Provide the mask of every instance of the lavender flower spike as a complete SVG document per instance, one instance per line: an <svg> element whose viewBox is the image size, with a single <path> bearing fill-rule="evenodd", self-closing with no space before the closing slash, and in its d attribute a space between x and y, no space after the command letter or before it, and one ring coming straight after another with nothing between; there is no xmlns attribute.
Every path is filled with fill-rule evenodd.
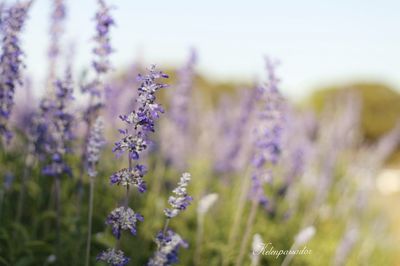
<svg viewBox="0 0 400 266"><path fill-rule="evenodd" d="M49 75L48 80L50 83L54 81L56 75L57 63L58 58L60 53L60 48L61 36L64 31L64 23L66 15L66 11L65 0L53 0L52 7L51 21L50 32L50 39L51 37L50 45L48 53L49 59Z"/></svg>
<svg viewBox="0 0 400 266"><path fill-rule="evenodd" d="M171 209L167 208L163 211L168 218L172 218L178 215L181 211L186 209L190 204L193 199L192 197L188 195L187 191L187 187L189 182L192 176L188 173L183 173L178 184L178 188L177 186L173 191L174 196L170 196L168 201L172 208Z"/></svg>
<svg viewBox="0 0 400 266"><path fill-rule="evenodd" d="M138 78L141 82L141 86L139 88L139 93L137 101L138 103L138 107L128 115L121 115L120 119L132 127L132 134L128 129L120 130L120 133L125 136L120 141L116 142L113 151L119 154L121 154L128 150L130 159L138 160L140 153L147 148L146 137L149 132L154 132L154 125L155 121L163 111L162 107L155 102L156 98L155 95L156 91L167 86L166 84L157 83L157 80L161 78L168 78L168 76L161 72L155 70L155 66L153 64L149 70L150 74L142 76L140 74Z"/></svg>
<svg viewBox="0 0 400 266"><path fill-rule="evenodd" d="M95 122L88 139L87 147L86 151L88 168L88 173L90 177L93 177L97 175L97 173L95 169L95 165L97 164L99 160L100 154L102 148L105 144L105 140L103 134L104 127L104 123L101 117L98 117Z"/></svg>
<svg viewBox="0 0 400 266"><path fill-rule="evenodd" d="M101 252L97 257L98 262L99 261L103 261L112 266L123 266L127 265L130 259L124 255L123 251L109 248L107 251L105 251Z"/></svg>
<svg viewBox="0 0 400 266"><path fill-rule="evenodd" d="M111 67L109 62L108 57L112 52L112 49L110 43L110 37L109 35L110 27L115 24L113 19L109 13L110 7L107 6L103 0L98 0L98 4L100 8L95 17L97 34L96 33L95 39L98 45L94 50L93 53L99 57L93 61L93 65L97 73L107 73Z"/></svg>
<svg viewBox="0 0 400 266"><path fill-rule="evenodd" d="M156 239L156 242L158 249L153 258L151 258L147 265L150 266L168 266L178 262L178 250L180 247L187 248L188 244L176 233L169 229L164 235L163 232L159 232Z"/></svg>
<svg viewBox="0 0 400 266"><path fill-rule="evenodd" d="M115 143L113 151L119 155L127 151L128 159L128 167L115 172L110 178L110 182L117 185L124 186L126 190L125 206L113 210L107 219L106 224L111 225L114 236L119 239L121 235L121 230L129 230L133 236L136 234L136 225L137 221L143 221L143 217L128 207L129 199L129 190L131 185L136 186L140 192L144 192L146 188L143 178L146 172L146 168L139 164L133 165L133 160L139 160L141 152L147 148L147 138L149 133L154 131L154 127L155 121L163 111L160 105L155 102L156 98L155 93L158 90L167 86L156 81L161 78L167 78L168 76L159 71L155 70L154 64L149 70L149 74L143 76L139 75L139 79L142 83L138 89L139 93L137 99L137 104L132 112L126 115L120 115L120 119L126 123L126 128L119 130L123 137Z"/></svg>
<svg viewBox="0 0 400 266"><path fill-rule="evenodd" d="M274 165L278 162L281 152L283 127L285 120L284 100L278 89L278 85L279 81L275 74L275 69L276 65L267 59L268 84L259 88L260 96L262 107L257 116L254 140L254 144L255 150L253 155L252 162L254 168L252 176L252 191L251 196L254 200L258 200L265 208L267 205L267 200L263 192L263 184L271 180L272 176L270 172L265 170L265 166L269 164Z"/></svg>
<svg viewBox="0 0 400 266"><path fill-rule="evenodd" d="M10 116L12 108L14 104L14 95L16 86L22 83L20 75L21 69L23 65L21 58L23 53L20 46L19 40L19 36L27 17L27 13L32 1L28 1L21 3L16 3L9 8L3 11L4 13L1 20L1 31L3 35L2 42L2 53L0 59L0 135L2 135L7 142L12 138L12 134L7 127L7 122Z"/></svg>

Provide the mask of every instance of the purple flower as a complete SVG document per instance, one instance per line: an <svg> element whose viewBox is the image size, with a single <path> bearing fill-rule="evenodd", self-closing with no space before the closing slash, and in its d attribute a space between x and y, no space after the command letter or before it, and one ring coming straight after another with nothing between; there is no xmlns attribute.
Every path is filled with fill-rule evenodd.
<svg viewBox="0 0 400 266"><path fill-rule="evenodd" d="M282 137L282 130L285 119L284 112L283 98L279 92L278 87L278 83L279 81L275 74L275 64L268 60L267 61L267 68L269 80L267 86L258 88L260 94L261 108L258 113L255 121L254 148L255 148L252 160L253 168L252 181L253 181L251 197L253 200L257 200L264 205L266 205L267 201L263 191L262 185L271 178L270 175L265 173L265 166L269 164L274 165L277 163L281 153Z"/></svg>
<svg viewBox="0 0 400 266"><path fill-rule="evenodd" d="M188 248L188 244L176 233L169 229L165 235L161 230L158 234L155 241L158 248L153 257L149 261L147 265L150 266L168 266L173 264L178 263L178 252L180 247Z"/></svg>
<svg viewBox="0 0 400 266"><path fill-rule="evenodd" d="M118 239L119 239L121 234L121 230L128 230L130 231L132 235L136 235L136 225L137 221L143 221L143 216L138 213L135 213L131 208L127 207L119 207L115 209L108 215L107 219L106 224L110 225L112 228L113 235Z"/></svg>
<svg viewBox="0 0 400 266"><path fill-rule="evenodd" d="M147 149L149 140L147 140L148 133L154 131L154 124L159 115L163 111L160 105L155 102L156 99L155 94L157 90L167 86L156 82L161 78L167 78L167 75L155 70L155 65L149 69L149 74L143 76L139 75L139 79L141 84L138 90L139 92L135 109L129 114L120 116L121 120L126 123L126 128L118 130L124 136L115 143L113 150L118 156L127 151L128 155L129 167L120 170L114 173L110 178L111 184L121 185L125 187L127 192L126 205L113 210L107 218L106 224L111 225L113 234L118 240L121 235L121 230L129 230L133 236L136 234L136 225L137 221L143 221L143 217L127 206L128 204L129 187L132 185L137 187L140 193L144 192L146 188L143 178L146 172L145 166L138 164L132 168L132 160L139 160L141 152Z"/></svg>
<svg viewBox="0 0 400 266"><path fill-rule="evenodd" d="M133 186L137 187L139 192L142 193L146 190L146 185L144 179L143 181L143 177L146 173L146 169L144 165L137 165L132 169L130 170L127 168L122 169L115 173L110 177L110 181L112 185L113 184L120 185L125 187L129 186Z"/></svg>
<svg viewBox="0 0 400 266"><path fill-rule="evenodd" d="M43 101L41 106L42 110L42 114L46 117L45 124L45 139L44 143L45 145L44 149L48 159L47 165L44 166L43 173L50 176L58 176L64 173L71 175L70 167L66 163L64 158L66 154L71 152L71 142L74 138L73 130L74 118L72 114L68 112L67 108L70 102L73 98L72 94L73 90L71 76L71 72L68 68L66 78L62 81L58 79L55 83L55 99L53 100Z"/></svg>
<svg viewBox="0 0 400 266"><path fill-rule="evenodd" d="M109 248L107 251L105 251L101 252L97 257L96 259L99 261L103 261L112 266L123 266L127 265L130 259L124 255L123 251Z"/></svg>
<svg viewBox="0 0 400 266"><path fill-rule="evenodd" d="M105 144L105 140L103 135L104 123L101 117L98 117L95 122L91 131L89 135L88 141L86 149L86 156L88 168L88 172L89 176L93 177L97 175L97 173L95 169L95 165L97 164L99 160L100 154L102 148Z"/></svg>
<svg viewBox="0 0 400 266"><path fill-rule="evenodd" d="M98 56L93 62L94 69L99 74L108 72L111 66L108 58L112 51L109 33L111 25L112 26L115 24L113 19L109 13L110 9L103 0L98 0L99 9L95 16L96 24L96 33L95 40L97 43L97 47L94 48L94 54Z"/></svg>
<svg viewBox="0 0 400 266"><path fill-rule="evenodd" d="M146 141L142 136L142 134L135 136L131 134L129 134L126 130L122 133L125 135L122 139L115 143L115 145L113 149L113 152L118 152L118 156L126 151L128 151L131 158L135 160L139 159L139 153L146 149L147 148Z"/></svg>
<svg viewBox="0 0 400 266"><path fill-rule="evenodd" d="M139 94L137 100L137 108L129 114L120 116L121 120L125 122L130 128L120 130L120 133L125 136L115 144L113 151L120 155L126 151L128 151L130 159L138 160L141 152L147 148L146 142L147 134L150 132L154 132L154 125L155 121L163 111L160 105L155 102L156 98L155 93L158 90L167 86L165 84L157 83L157 80L161 78L167 78L168 76L161 72L155 70L155 66L153 64L149 70L149 74L143 76L139 74L139 78L141 84L138 90Z"/></svg>
<svg viewBox="0 0 400 266"><path fill-rule="evenodd" d="M168 218L172 218L178 215L181 211L186 209L190 204L193 199L192 197L188 195L187 191L187 187L189 182L192 176L188 173L183 173L181 177L177 187L172 191L174 195L169 197L168 203L170 204L172 208L167 208L164 210L165 214Z"/></svg>
<svg viewBox="0 0 400 266"><path fill-rule="evenodd" d="M56 60L60 52L60 37L64 30L62 25L66 17L66 13L65 0L53 0L53 8L52 12L51 17L52 22L50 28L50 32L51 40L48 54L50 59L50 65L49 67L50 71L54 71L56 66ZM50 78L53 78L54 73L52 73Z"/></svg>
<svg viewBox="0 0 400 266"><path fill-rule="evenodd" d="M21 66L23 66L21 58L23 54L20 45L19 36L27 17L27 13L31 4L31 1L21 3L17 3L8 8L3 11L1 22L1 32L3 36L2 41L2 53L0 59L0 135L2 135L7 142L11 139L12 135L7 126L7 122L10 116L12 108L14 104L14 95L16 86L22 83L20 75Z"/></svg>

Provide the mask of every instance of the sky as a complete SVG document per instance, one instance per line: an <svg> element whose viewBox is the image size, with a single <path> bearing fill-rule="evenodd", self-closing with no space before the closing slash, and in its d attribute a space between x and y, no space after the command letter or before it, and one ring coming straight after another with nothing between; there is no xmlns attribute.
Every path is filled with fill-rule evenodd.
<svg viewBox="0 0 400 266"><path fill-rule="evenodd" d="M264 80L266 76L264 65L265 55L278 60L282 63L277 73L281 76L283 92L291 98L300 98L305 97L318 87L335 84L341 85L355 81L383 82L400 91L400 1L390 0L373 1L343 0L330 1L310 0L297 1L241 0L212 0L192 1L174 0L166 1L152 0L105 0L116 8L112 10L117 26L111 30L112 44L115 50L111 59L117 70L139 59L147 63L156 63L160 68L184 64L191 47L197 49L199 59L198 71L211 79L222 81L230 80L237 81ZM46 56L49 38L48 34L51 0L36 0L23 35L23 46L26 52L27 71L34 74L35 80L44 79L46 72ZM93 45L95 0L66 0L68 9L67 32L62 42L67 45L73 42L76 48L76 69L83 69L90 64Z"/></svg>

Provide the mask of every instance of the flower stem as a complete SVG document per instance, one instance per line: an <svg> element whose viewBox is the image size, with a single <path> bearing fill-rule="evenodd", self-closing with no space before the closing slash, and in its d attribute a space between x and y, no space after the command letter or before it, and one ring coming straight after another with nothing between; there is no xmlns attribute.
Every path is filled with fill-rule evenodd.
<svg viewBox="0 0 400 266"><path fill-rule="evenodd" d="M21 219L24 201L25 198L26 182L28 175L31 171L31 165L30 160L32 160L30 154L28 154L25 160L25 167L23 173L23 175L21 181L21 187L19 193L18 201L17 206L16 218L16 222L19 223Z"/></svg>
<svg viewBox="0 0 400 266"><path fill-rule="evenodd" d="M251 233L254 222L257 213L259 201L257 200L253 200L250 213L246 224L246 230L243 236L240 248L239 255L236 261L236 266L241 266L243 261L244 257ZM258 199L258 197L255 198Z"/></svg>
<svg viewBox="0 0 400 266"><path fill-rule="evenodd" d="M197 221L198 221L196 236L196 244L194 260L195 265L201 265L201 247L203 239L204 227L204 216L200 214L198 217Z"/></svg>
<svg viewBox="0 0 400 266"><path fill-rule="evenodd" d="M167 218L164 226L162 234L163 234L163 237L165 237L166 231L167 231L170 220L170 218Z"/></svg>
<svg viewBox="0 0 400 266"><path fill-rule="evenodd" d="M56 247L57 253L56 251L57 257L58 258L60 258L61 241L60 237L61 231L61 186L60 177L58 176L56 176L55 181L55 195L56 215Z"/></svg>
<svg viewBox="0 0 400 266"><path fill-rule="evenodd" d="M91 243L92 231L92 224L93 208L94 188L94 177L91 177L90 180L90 184L89 201L89 205L88 224L88 233L87 237L86 254L86 261L85 265L88 266L89 266L90 256Z"/></svg>
<svg viewBox="0 0 400 266"><path fill-rule="evenodd" d="M249 170L247 170L242 182L241 183L241 188L237 206L235 214L234 219L229 235L228 246L227 250L228 256L223 258L223 264L224 266L228 265L228 264L230 260L230 253L233 247L235 246L237 237L238 237L240 224L243 214L246 201L246 196L247 196L250 184L250 179Z"/></svg>

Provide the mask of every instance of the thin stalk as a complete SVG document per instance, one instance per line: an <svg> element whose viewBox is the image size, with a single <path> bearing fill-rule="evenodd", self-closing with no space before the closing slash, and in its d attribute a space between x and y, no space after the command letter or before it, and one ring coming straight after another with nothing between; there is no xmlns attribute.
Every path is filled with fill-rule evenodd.
<svg viewBox="0 0 400 266"><path fill-rule="evenodd" d="M288 266L292 260L294 256L295 255L290 253L286 255L281 265L282 266ZM293 244L290 249L291 250L295 250L297 247L296 248L295 244Z"/></svg>
<svg viewBox="0 0 400 266"><path fill-rule="evenodd" d="M167 231L170 220L170 218L167 218L165 224L164 225L163 232L163 236L165 236L166 232Z"/></svg>
<svg viewBox="0 0 400 266"><path fill-rule="evenodd" d="M77 212L78 220L79 220L81 212L81 208L83 196L83 178L85 170L85 165L86 159L85 161L86 153L86 149L82 149L81 159L81 163L79 167L79 174L77 188L78 193L77 206ZM84 139L84 143L87 143L92 125L92 120L90 116L89 115L88 120L87 127L85 128ZM93 95L90 95L89 102L89 109L93 104Z"/></svg>
<svg viewBox="0 0 400 266"><path fill-rule="evenodd" d="M3 189L0 189L0 224L2 220L3 222L2 215L3 207L4 195L5 193Z"/></svg>
<svg viewBox="0 0 400 266"><path fill-rule="evenodd" d="M60 233L61 235L61 185L60 178L58 175L55 179L55 195L56 215L56 242L57 258L60 258L61 240Z"/></svg>
<svg viewBox="0 0 400 266"><path fill-rule="evenodd" d="M92 229L92 224L93 208L94 188L94 177L91 177L90 180L90 184L89 201L89 205L88 224L88 233L87 237L86 254L86 261L85 265L88 266L89 266L90 254L91 245Z"/></svg>
<svg viewBox="0 0 400 266"><path fill-rule="evenodd" d="M230 253L233 247L235 246L236 242L239 232L239 228L242 216L243 216L244 209L246 201L246 196L247 196L250 184L250 179L249 170L247 170L242 182L241 185L240 195L238 201L233 223L229 234L228 246L227 250L228 256L224 256L223 263L224 266L228 265L229 261Z"/></svg>
<svg viewBox="0 0 400 266"><path fill-rule="evenodd" d="M204 228L204 216L202 215L198 215L198 223L196 235L196 244L194 260L194 264L199 266L202 265L201 262L201 248L203 240Z"/></svg>
<svg viewBox="0 0 400 266"><path fill-rule="evenodd" d="M28 175L31 171L32 165L31 167L31 162L32 158L30 156L32 155L28 154L30 155L27 155L25 162L26 167L24 168L23 175L21 181L21 187L19 193L18 201L17 206L16 218L16 222L19 223L21 219L24 202L25 198L26 182Z"/></svg>
<svg viewBox="0 0 400 266"><path fill-rule="evenodd" d="M254 200L252 204L251 210L246 225L246 230L243 236L243 237L240 248L239 255L236 261L236 266L241 266L243 261L246 250L251 234L251 233L256 216L258 208L258 204L259 204L258 200ZM257 196L256 199L258 198Z"/></svg>

